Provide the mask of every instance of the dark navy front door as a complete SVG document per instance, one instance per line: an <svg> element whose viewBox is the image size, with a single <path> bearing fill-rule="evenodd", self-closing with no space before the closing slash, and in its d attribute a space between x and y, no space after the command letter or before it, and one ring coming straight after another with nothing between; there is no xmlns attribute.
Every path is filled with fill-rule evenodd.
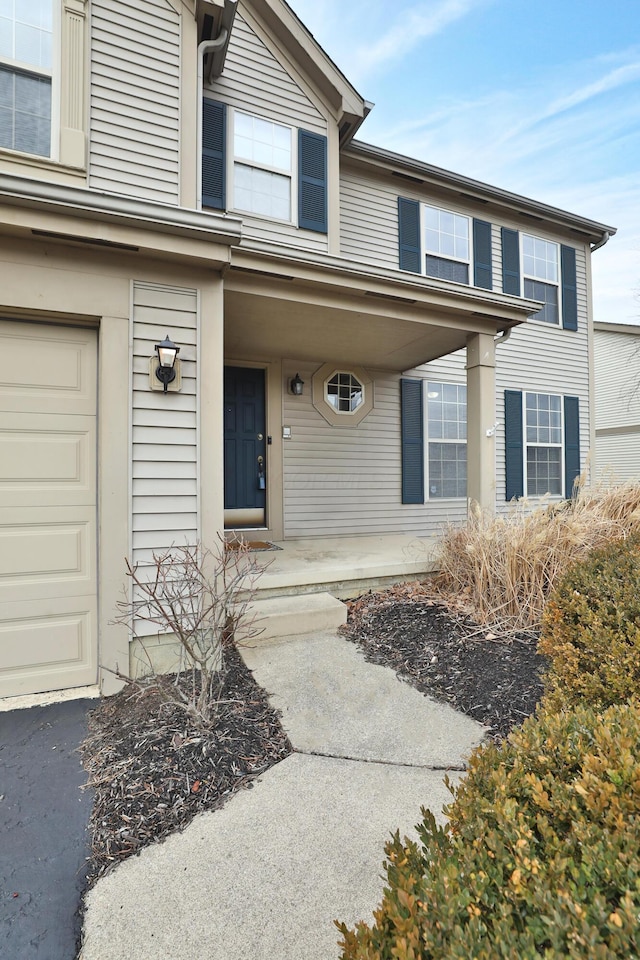
<svg viewBox="0 0 640 960"><path fill-rule="evenodd" d="M266 483L266 463L265 378L264 370L251 368L225 367L224 376L224 484L225 522L227 526L244 526L265 525Z"/></svg>

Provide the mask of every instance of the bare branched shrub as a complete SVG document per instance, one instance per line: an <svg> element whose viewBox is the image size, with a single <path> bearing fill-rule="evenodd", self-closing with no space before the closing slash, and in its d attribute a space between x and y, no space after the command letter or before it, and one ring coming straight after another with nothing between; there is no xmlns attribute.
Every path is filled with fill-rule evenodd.
<svg viewBox="0 0 640 960"><path fill-rule="evenodd" d="M618 486L579 487L575 499L556 505L544 505L533 510L525 501L513 506L507 517L496 517L474 510L464 527L451 527L445 532L439 557L441 585L446 589L464 595L479 622L486 624L500 624L502 629L522 630L536 629L539 625L546 600L561 574L593 550L640 529L640 484L626 483Z"/></svg>
<svg viewBox="0 0 640 960"><path fill-rule="evenodd" d="M224 651L228 644L248 639L256 634L248 609L255 592L255 583L263 569L246 547L240 545L229 551L222 541L216 554L202 546L176 546L153 556L152 563L145 565L125 563L131 583L130 597L118 603L119 614L115 621L127 626L145 650L145 639L152 633L172 636L181 648L181 667L174 685L176 699L189 714L208 724L214 717L224 678ZM177 682L184 673L190 673L189 693L185 694L184 685ZM147 650L149 664L153 672L152 658Z"/></svg>

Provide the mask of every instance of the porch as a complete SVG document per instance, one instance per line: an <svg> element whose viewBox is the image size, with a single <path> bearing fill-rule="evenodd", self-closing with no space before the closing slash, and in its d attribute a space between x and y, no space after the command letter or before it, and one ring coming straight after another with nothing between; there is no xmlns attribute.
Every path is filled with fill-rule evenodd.
<svg viewBox="0 0 640 960"><path fill-rule="evenodd" d="M257 643L279 637L306 634L335 629L346 622L347 608L342 601L375 590L381 590L395 584L424 577L437 569L437 538L389 534L374 536L324 538L307 538L273 542L270 549L256 554L264 564L264 569L256 584L256 594L251 611L259 632ZM249 543L256 542L248 531L243 538Z"/></svg>

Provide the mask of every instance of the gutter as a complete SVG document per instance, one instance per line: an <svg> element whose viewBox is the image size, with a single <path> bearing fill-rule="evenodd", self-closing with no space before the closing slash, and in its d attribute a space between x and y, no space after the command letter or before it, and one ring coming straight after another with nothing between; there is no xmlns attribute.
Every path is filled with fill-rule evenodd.
<svg viewBox="0 0 640 960"><path fill-rule="evenodd" d="M200 212L170 205L138 200L120 195L105 193L87 189L11 176L3 176L0 181L0 202L13 206L34 208L42 212L61 214L66 216L135 227L164 234L181 235L216 241L232 246L240 243L242 221L238 218Z"/></svg>
<svg viewBox="0 0 640 960"><path fill-rule="evenodd" d="M457 191L462 198L482 204L493 202L505 205L531 219L548 220L566 226L586 240L585 234L597 238L595 250L601 245L605 234L608 238L617 232L615 228L502 189L388 150L359 141L352 141L345 151L345 155L384 167L389 172L400 180L407 179L416 186L428 183L437 183L452 192Z"/></svg>

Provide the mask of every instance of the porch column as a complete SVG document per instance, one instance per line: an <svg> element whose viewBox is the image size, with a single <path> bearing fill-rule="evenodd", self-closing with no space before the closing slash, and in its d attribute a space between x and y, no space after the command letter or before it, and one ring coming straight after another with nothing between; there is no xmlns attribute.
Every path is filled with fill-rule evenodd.
<svg viewBox="0 0 640 960"><path fill-rule="evenodd" d="M475 501L486 512L495 512L496 486L495 463L495 426L496 412L495 347L494 334L479 333L467 337L467 466L468 475L467 492L469 505Z"/></svg>
<svg viewBox="0 0 640 960"><path fill-rule="evenodd" d="M224 282L221 276L213 275L210 282L201 286L200 346L199 354L200 428L199 450L200 463L199 486L200 520L200 534L203 544L215 552L219 542L217 537L224 533L223 416L224 342Z"/></svg>

